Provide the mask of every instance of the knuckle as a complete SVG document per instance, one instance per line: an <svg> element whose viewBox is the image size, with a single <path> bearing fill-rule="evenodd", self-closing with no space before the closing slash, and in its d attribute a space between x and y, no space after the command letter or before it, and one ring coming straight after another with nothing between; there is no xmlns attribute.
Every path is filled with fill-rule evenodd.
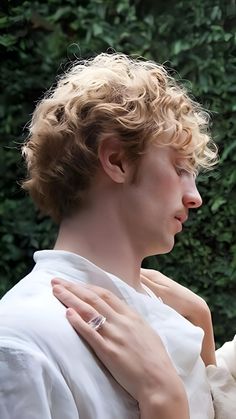
<svg viewBox="0 0 236 419"><path fill-rule="evenodd" d="M139 320L141 321L142 319L138 313L134 310L129 310L129 314L128 317L131 321L135 321Z"/></svg>
<svg viewBox="0 0 236 419"><path fill-rule="evenodd" d="M83 299L86 303L91 304L93 306L95 306L97 303L99 299L99 298L96 294L91 292L91 293L86 294Z"/></svg>
<svg viewBox="0 0 236 419"><path fill-rule="evenodd" d="M106 302L109 303L114 299L114 296L110 291L106 290L102 290L100 297Z"/></svg>
<svg viewBox="0 0 236 419"><path fill-rule="evenodd" d="M92 289L94 293L97 297L99 300L99 298L103 300L108 303L112 302L115 298L114 294L110 291L106 289L99 287L95 286L97 287L93 287Z"/></svg>

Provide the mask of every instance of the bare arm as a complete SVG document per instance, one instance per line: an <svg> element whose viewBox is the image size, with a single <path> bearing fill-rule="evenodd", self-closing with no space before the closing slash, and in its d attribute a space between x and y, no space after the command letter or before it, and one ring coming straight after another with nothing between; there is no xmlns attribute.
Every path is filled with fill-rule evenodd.
<svg viewBox="0 0 236 419"><path fill-rule="evenodd" d="M141 269L141 281L153 291L157 296L161 297L164 302L173 308L193 324L202 328L204 332L204 336L201 355L206 366L210 364L216 364L215 351L215 346L213 329L210 309L203 299L185 287L181 285L157 271L146 269Z"/></svg>
<svg viewBox="0 0 236 419"><path fill-rule="evenodd" d="M88 343L113 376L120 384L139 404L142 419L190 419L187 397L182 381L178 376L160 338L141 316L109 291L93 286L84 286L63 281L56 284L54 280L53 293L65 306L71 307L67 312L67 317L74 328ZM94 330L87 322L101 313L107 319L99 332Z"/></svg>

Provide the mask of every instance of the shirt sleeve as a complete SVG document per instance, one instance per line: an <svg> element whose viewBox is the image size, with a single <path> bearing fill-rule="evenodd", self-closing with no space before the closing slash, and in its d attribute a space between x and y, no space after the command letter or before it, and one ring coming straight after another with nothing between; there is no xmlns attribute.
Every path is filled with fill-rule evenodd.
<svg viewBox="0 0 236 419"><path fill-rule="evenodd" d="M55 419L62 418L69 419L80 418L72 400L72 396L63 382L63 377L56 372L47 357L43 353L28 348L27 350L17 346L13 347L0 347L0 419Z"/></svg>

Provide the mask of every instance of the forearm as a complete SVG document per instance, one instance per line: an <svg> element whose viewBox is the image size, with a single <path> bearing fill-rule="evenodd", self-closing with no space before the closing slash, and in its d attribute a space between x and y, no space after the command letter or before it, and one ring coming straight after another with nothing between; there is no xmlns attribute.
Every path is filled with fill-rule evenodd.
<svg viewBox="0 0 236 419"><path fill-rule="evenodd" d="M204 332L204 337L203 341L202 346L201 356L206 366L211 364L216 365L215 349L215 345L213 329L210 309L207 305L203 299L200 305L196 309L196 314L193 309L191 314L188 319L194 324L202 328Z"/></svg>
<svg viewBox="0 0 236 419"><path fill-rule="evenodd" d="M214 342L214 338L211 337L211 333L207 334L209 335L205 334L205 336L203 342L201 354L201 356L206 366L211 365L216 365L215 346Z"/></svg>

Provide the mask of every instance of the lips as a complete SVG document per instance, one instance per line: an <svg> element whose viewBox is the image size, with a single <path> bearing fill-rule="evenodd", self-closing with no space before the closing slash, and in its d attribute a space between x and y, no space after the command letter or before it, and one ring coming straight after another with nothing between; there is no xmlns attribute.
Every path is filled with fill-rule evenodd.
<svg viewBox="0 0 236 419"><path fill-rule="evenodd" d="M182 222L178 219L180 218L175 217L176 223L177 227L178 225L178 230L181 231L182 231Z"/></svg>
<svg viewBox="0 0 236 419"><path fill-rule="evenodd" d="M178 215L174 217L176 218L176 219L182 223L180 224L182 224L187 221L188 217L189 216L185 213L181 214Z"/></svg>

